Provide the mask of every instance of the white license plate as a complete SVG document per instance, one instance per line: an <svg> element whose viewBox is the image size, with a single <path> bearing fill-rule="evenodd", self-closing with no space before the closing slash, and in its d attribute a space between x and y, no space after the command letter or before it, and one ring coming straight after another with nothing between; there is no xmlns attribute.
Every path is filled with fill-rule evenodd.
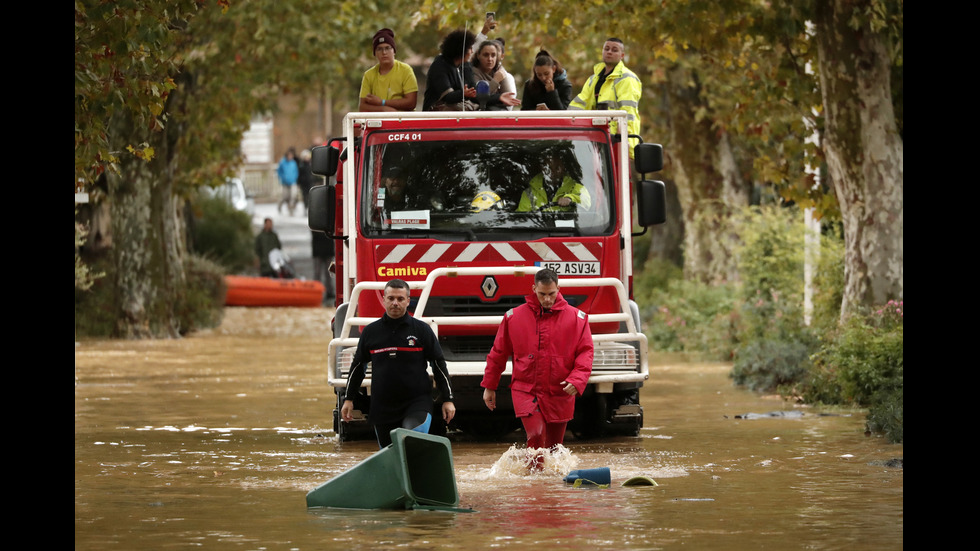
<svg viewBox="0 0 980 551"><path fill-rule="evenodd" d="M600 276L599 262L537 262L537 266L554 270L558 275Z"/></svg>

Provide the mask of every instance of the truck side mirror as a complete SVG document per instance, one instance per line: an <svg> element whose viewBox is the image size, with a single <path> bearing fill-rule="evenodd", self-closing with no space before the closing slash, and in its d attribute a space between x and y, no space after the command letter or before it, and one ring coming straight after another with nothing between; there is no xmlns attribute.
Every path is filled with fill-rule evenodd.
<svg viewBox="0 0 980 551"><path fill-rule="evenodd" d="M635 170L641 174L646 174L661 171L663 168L663 148L661 144L646 143L636 144L634 151L634 160Z"/></svg>
<svg viewBox="0 0 980 551"><path fill-rule="evenodd" d="M309 194L308 217L308 224L311 230L325 233L329 236L333 236L335 226L336 194L336 190L335 186L329 185L318 185L311 187Z"/></svg>
<svg viewBox="0 0 980 551"><path fill-rule="evenodd" d="M644 227L661 224L666 222L666 185L661 181L644 180L639 182L636 188L637 200L637 222L639 226Z"/></svg>
<svg viewBox="0 0 980 551"><path fill-rule="evenodd" d="M320 146L314 147L311 151L311 169L314 174L328 178L335 175L337 170L339 155L339 149L329 146Z"/></svg>

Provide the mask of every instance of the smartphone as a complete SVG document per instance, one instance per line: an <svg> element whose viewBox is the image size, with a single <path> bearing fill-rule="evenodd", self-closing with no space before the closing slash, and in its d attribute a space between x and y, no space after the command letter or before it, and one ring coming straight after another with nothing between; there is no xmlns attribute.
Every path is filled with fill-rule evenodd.
<svg viewBox="0 0 980 551"><path fill-rule="evenodd" d="M494 19L495 17L495 12L486 12L486 18L487 20Z"/></svg>

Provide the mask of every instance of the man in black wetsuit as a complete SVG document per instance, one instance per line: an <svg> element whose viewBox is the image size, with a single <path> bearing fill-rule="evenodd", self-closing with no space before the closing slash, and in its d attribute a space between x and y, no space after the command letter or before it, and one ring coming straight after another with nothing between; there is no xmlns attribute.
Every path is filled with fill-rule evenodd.
<svg viewBox="0 0 980 551"><path fill-rule="evenodd" d="M350 396L357 392L365 376L366 364L371 361L372 370L371 404L368 419L375 431L379 445L382 449L391 443L390 431L398 427L418 430L430 423L433 406L432 381L426 369L427 364L431 364L435 382L441 394L443 420L448 424L455 415L452 387L443 352L436 336L427 324L407 314L410 297L409 286L404 280L394 279L386 284L383 297L386 313L378 320L367 325L361 334L348 376L347 391L341 410L343 422L351 422L354 405Z"/></svg>

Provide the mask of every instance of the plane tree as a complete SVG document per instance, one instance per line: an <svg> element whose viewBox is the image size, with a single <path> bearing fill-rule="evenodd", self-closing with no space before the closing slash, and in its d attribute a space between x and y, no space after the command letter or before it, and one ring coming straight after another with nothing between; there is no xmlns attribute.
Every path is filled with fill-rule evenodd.
<svg viewBox="0 0 980 551"><path fill-rule="evenodd" d="M182 332L176 313L187 290L183 259L187 256L183 211L186 200L197 187L218 184L241 164L240 141L254 114L272 110L283 94L298 93L345 79L353 60L363 57L356 45L375 30L376 12L350 3L309 0L120 0L113 2L81 0L75 2L75 190L88 192L95 204L107 205L111 222L112 287L115 297L116 336L130 338L179 336Z"/></svg>
<svg viewBox="0 0 980 551"><path fill-rule="evenodd" d="M645 81L640 107L644 135L665 143L668 163L664 175L676 183L684 218L685 277L715 284L736 278L732 216L757 190L814 209L817 215L842 221L846 243L843 318L862 306L903 298L903 168L902 129L903 0L800 0L775 3L752 0L674 0L667 2L583 0L570 9L566 2L540 0L527 2L501 1L494 5L508 35L521 37L507 44L527 52L544 45L561 57L574 83L580 87L599 58L598 51L606 37L617 36L627 42L627 65ZM475 26L482 13L473 13L463 2L426 0L419 10L424 15L441 17L442 24Z"/></svg>

